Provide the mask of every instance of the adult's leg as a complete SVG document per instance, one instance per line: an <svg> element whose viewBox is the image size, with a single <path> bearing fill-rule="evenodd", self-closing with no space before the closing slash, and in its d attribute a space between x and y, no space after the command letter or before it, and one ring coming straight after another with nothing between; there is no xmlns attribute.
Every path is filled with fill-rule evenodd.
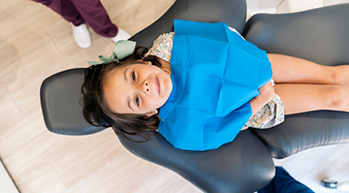
<svg viewBox="0 0 349 193"><path fill-rule="evenodd" d="M81 24L85 23L85 21L82 17L79 12L76 8L72 1L68 0L33 0L33 1L41 3L46 6L50 8L54 11L60 15L66 20L69 22L73 23L75 26L79 26Z"/></svg>
<svg viewBox="0 0 349 193"><path fill-rule="evenodd" d="M112 23L105 9L99 0L71 0L81 15L89 26L98 34L105 37L113 37L118 33L118 29L115 24Z"/></svg>
<svg viewBox="0 0 349 193"><path fill-rule="evenodd" d="M282 167L276 167L276 172L273 180L267 186L257 192L260 193L295 193L293 192L302 193L314 193L313 191L303 184L296 180Z"/></svg>
<svg viewBox="0 0 349 193"><path fill-rule="evenodd" d="M285 115L293 114L312 111L321 110L329 110L349 112L349 88L344 86L330 85L322 85L300 84L276 84L274 88L276 94L278 94L283 102Z"/></svg>
<svg viewBox="0 0 349 193"><path fill-rule="evenodd" d="M323 66L310 61L290 56L283 55L277 54L268 54L268 57L272 65L273 74L273 78L276 83L293 83L316 84L341 85L349 87L349 65L335 66Z"/></svg>

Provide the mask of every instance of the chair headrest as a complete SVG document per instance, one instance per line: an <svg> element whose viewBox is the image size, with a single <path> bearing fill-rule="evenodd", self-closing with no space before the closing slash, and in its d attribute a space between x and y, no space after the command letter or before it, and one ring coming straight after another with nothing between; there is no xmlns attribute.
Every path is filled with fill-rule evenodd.
<svg viewBox="0 0 349 193"><path fill-rule="evenodd" d="M82 106L79 100L82 98L81 87L83 83L84 79L84 68L77 68L60 72L49 77L45 79L41 86L40 92L41 104L45 123L47 128L52 132L60 134L69 135L81 135L92 134L101 131L105 129L104 127L95 127L87 123L84 118L82 114Z"/></svg>

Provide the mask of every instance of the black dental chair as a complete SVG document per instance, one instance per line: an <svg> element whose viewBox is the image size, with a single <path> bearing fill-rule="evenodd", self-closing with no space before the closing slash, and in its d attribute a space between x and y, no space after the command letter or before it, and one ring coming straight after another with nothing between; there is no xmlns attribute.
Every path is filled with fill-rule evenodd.
<svg viewBox="0 0 349 193"><path fill-rule="evenodd" d="M286 117L286 121L277 127L266 130L248 129L240 132L234 141L224 145L217 149L203 152L177 150L159 134L152 133L150 140L144 143L135 143L120 135L118 137L124 147L137 156L167 168L177 173L205 192L220 193L228 192L243 193L251 193L264 187L274 178L275 168L272 158L284 158L306 149L319 146L349 142L349 113L325 111L315 111ZM244 0L177 0L174 4L163 16L150 26L130 38L139 45L150 47L154 39L162 33L173 31L173 19L178 19L208 22L224 22L238 30L245 38L268 52L285 54L295 56L313 61L323 65L349 64L349 4L344 4L297 13L276 15L272 14L256 14L246 22L246 4ZM84 135L96 133L106 128L92 127L83 119L81 106L79 102L81 95L80 90L84 76L84 69L78 68L57 73L45 79L41 87L41 102L45 123L50 132L67 135Z"/></svg>

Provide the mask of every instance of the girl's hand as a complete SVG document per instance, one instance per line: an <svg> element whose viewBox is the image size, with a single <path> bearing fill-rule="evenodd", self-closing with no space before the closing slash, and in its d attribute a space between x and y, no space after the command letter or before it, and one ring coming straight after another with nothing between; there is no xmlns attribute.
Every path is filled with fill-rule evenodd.
<svg viewBox="0 0 349 193"><path fill-rule="evenodd" d="M266 104L272 100L275 94L273 85L272 81L271 81L259 88L260 93L261 94L251 100L250 100L249 104L250 103L252 111L252 113L251 117L256 113Z"/></svg>
<svg viewBox="0 0 349 193"><path fill-rule="evenodd" d="M259 88L260 95L257 96L256 99L265 104L269 102L273 99L275 94L274 89L274 87L272 81L271 81Z"/></svg>

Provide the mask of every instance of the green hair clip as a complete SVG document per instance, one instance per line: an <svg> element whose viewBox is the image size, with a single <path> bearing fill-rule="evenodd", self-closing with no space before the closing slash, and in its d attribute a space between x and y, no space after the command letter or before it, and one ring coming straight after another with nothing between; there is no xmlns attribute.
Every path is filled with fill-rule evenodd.
<svg viewBox="0 0 349 193"><path fill-rule="evenodd" d="M118 62L123 59L131 55L134 51L136 44L137 43L133 41L123 40L119 40L115 45L113 52L113 53L110 57L101 55L99 57L99 61L88 61L89 66L90 65L94 65L107 64L111 62Z"/></svg>

